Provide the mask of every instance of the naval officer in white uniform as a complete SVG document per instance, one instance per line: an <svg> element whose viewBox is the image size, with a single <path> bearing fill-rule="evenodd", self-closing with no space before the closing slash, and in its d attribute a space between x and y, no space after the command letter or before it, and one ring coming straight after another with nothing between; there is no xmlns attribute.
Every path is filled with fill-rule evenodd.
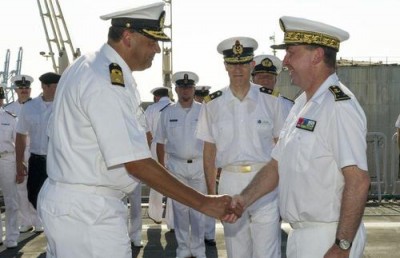
<svg viewBox="0 0 400 258"><path fill-rule="evenodd" d="M54 103L53 115L48 128L49 143L48 156L48 178L40 192L38 202L38 213L43 222L48 243L46 256L60 258L78 257L131 258L132 254L127 225L127 208L122 199L136 187L138 180L166 195L209 215L220 218L231 212L228 208L231 198L227 196L206 196L183 184L152 159L144 129L140 122L141 111L139 91L131 72L145 70L151 66L154 55L161 52L158 40L171 40L163 31L165 14L163 1L147 5L139 6L100 17L106 20L111 19L107 43L102 46L99 51L82 56L73 63L63 74L58 87Z"/></svg>
<svg viewBox="0 0 400 258"><path fill-rule="evenodd" d="M178 96L178 102L169 106L162 112L158 124L156 136L157 148L157 153L160 163L165 165L178 179L202 193L206 193L206 185L203 167L202 151L203 147L203 142L197 139L195 135L199 113L202 105L194 100L195 85L199 79L196 73L188 71L182 71L173 74L172 80L176 86L175 90ZM177 201L172 201L175 232L178 245L177 250L177 257L181 258L194 256L196 257L205 258L205 245L204 241L205 215ZM166 153L168 157L166 164L163 159Z"/></svg>

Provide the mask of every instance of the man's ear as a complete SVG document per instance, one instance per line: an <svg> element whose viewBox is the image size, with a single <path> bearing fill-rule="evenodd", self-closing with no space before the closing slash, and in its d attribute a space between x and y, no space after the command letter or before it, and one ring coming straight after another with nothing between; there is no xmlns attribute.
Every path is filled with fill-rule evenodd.
<svg viewBox="0 0 400 258"><path fill-rule="evenodd" d="M324 52L325 52L323 48L319 47L314 50L313 60L312 58L312 60L314 64L318 64L317 63L323 62L324 58Z"/></svg>
<svg viewBox="0 0 400 258"><path fill-rule="evenodd" d="M129 30L125 30L122 34L122 40L123 44L129 47L131 46L131 40L133 36L134 38L134 32L130 32Z"/></svg>

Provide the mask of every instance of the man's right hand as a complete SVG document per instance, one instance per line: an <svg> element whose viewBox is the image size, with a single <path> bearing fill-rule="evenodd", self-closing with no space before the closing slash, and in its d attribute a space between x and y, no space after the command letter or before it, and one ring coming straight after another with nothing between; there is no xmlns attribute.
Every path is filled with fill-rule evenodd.
<svg viewBox="0 0 400 258"><path fill-rule="evenodd" d="M244 212L245 208L244 200L242 196L240 195L235 195L234 197L233 195L230 205L230 210L231 212L227 214L222 218L221 219L222 221L230 223L234 223L241 217L243 212Z"/></svg>
<svg viewBox="0 0 400 258"><path fill-rule="evenodd" d="M16 183L19 184L23 183L25 179L25 176L27 176L27 168L25 164L26 163L20 162L22 163L17 163L16 168Z"/></svg>

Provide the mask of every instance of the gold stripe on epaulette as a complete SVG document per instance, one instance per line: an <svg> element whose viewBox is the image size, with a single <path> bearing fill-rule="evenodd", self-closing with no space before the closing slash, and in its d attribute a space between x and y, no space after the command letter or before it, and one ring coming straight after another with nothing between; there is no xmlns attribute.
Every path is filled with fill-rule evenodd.
<svg viewBox="0 0 400 258"><path fill-rule="evenodd" d="M339 86L335 85L333 85L329 87L329 89L334 96L335 97L335 101L340 101L352 99L342 91Z"/></svg>
<svg viewBox="0 0 400 258"><path fill-rule="evenodd" d="M116 63L111 63L109 66L110 77L111 83L112 85L116 85L120 86L125 87L123 75L122 68Z"/></svg>
<svg viewBox="0 0 400 258"><path fill-rule="evenodd" d="M220 96L222 96L222 91L217 91L205 97L204 98L204 102L207 103L212 100Z"/></svg>

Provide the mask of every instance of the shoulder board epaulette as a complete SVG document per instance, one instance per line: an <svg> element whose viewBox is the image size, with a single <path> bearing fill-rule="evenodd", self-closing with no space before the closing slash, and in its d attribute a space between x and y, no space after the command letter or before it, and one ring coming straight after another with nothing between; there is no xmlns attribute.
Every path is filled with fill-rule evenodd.
<svg viewBox="0 0 400 258"><path fill-rule="evenodd" d="M260 92L271 95L273 94L273 90L265 87L260 87Z"/></svg>
<svg viewBox="0 0 400 258"><path fill-rule="evenodd" d="M30 101L31 99L32 101L32 98L28 98L27 100L22 103L23 104L24 104Z"/></svg>
<svg viewBox="0 0 400 258"><path fill-rule="evenodd" d="M161 109L160 110L159 112L161 112L166 109L170 104L171 106L171 103L169 103Z"/></svg>
<svg viewBox="0 0 400 258"><path fill-rule="evenodd" d="M294 103L294 100L293 100L281 95L282 97L283 98L293 103Z"/></svg>
<svg viewBox="0 0 400 258"><path fill-rule="evenodd" d="M111 63L109 66L109 68L111 84L114 85L125 87L123 75L122 68L116 63Z"/></svg>
<svg viewBox="0 0 400 258"><path fill-rule="evenodd" d="M210 101L219 97L222 96L222 91L218 90L220 91L217 91L205 97L204 98L204 102L207 103Z"/></svg>
<svg viewBox="0 0 400 258"><path fill-rule="evenodd" d="M334 96L335 97L335 101L340 101L352 99L342 91L339 86L335 85L333 85L329 87L329 89Z"/></svg>
<svg viewBox="0 0 400 258"><path fill-rule="evenodd" d="M7 110L5 110L6 113L15 118L18 117L16 115Z"/></svg>

